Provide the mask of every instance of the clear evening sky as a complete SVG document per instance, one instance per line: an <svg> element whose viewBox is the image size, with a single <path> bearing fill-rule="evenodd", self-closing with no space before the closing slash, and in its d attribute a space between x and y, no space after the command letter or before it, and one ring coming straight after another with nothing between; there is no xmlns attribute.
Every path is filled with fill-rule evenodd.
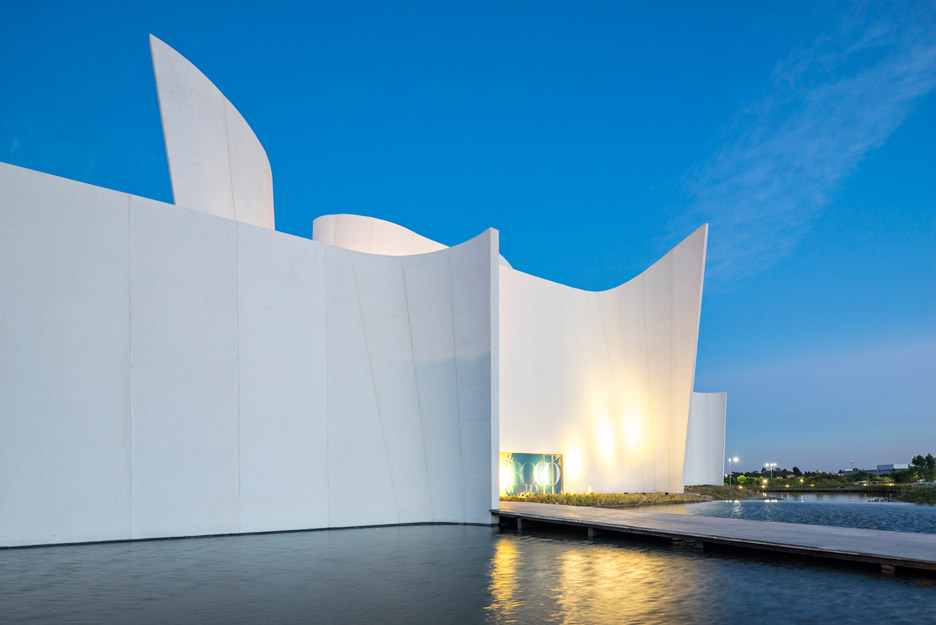
<svg viewBox="0 0 936 625"><path fill-rule="evenodd" d="M711 225L695 390L729 392L727 450L745 471L773 460L786 467L833 469L907 461L936 447L936 3L623 3L619 2L335 3L46 2L1 1L0 10L0 161L164 201L172 200L147 37L153 32L200 68L238 108L264 145L273 167L277 229L308 238L319 214L348 212L388 219L451 246L494 226L501 231L501 251L516 269L581 288L602 291L632 278L705 221Z"/></svg>

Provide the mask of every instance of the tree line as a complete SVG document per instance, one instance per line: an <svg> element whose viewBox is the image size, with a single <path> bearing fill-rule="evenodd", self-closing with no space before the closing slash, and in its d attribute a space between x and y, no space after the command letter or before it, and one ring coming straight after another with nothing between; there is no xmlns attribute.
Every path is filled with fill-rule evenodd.
<svg viewBox="0 0 936 625"><path fill-rule="evenodd" d="M929 452L925 456L921 454L913 457L909 464L909 469L892 471L887 478L898 484L908 484L918 481L932 482L936 481L936 458ZM800 478L804 481L809 479L826 481L846 478L855 481L878 480L885 476L874 476L869 473L860 471L856 473L841 471L837 474L820 471L802 471L799 467L795 466L790 469L773 467L773 473L774 479ZM734 472L733 477L739 484L743 484L749 479L767 479L771 474L770 468L764 467L760 471Z"/></svg>

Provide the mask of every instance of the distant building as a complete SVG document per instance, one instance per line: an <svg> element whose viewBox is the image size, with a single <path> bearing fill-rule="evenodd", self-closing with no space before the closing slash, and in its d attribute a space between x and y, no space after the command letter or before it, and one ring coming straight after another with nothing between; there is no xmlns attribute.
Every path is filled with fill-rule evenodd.
<svg viewBox="0 0 936 625"><path fill-rule="evenodd" d="M842 474L845 475L855 475L861 473L865 473L870 475L879 476L889 475L894 472L909 469L909 464L894 463L896 464L879 464L876 469L853 469Z"/></svg>
<svg viewBox="0 0 936 625"><path fill-rule="evenodd" d="M903 463L899 463L895 464L881 464L877 465L877 470L890 472L909 469L909 464Z"/></svg>

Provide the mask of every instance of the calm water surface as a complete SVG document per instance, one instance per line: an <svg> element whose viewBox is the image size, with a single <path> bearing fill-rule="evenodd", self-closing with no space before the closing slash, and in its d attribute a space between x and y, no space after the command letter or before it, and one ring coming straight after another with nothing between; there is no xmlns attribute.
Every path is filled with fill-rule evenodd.
<svg viewBox="0 0 936 625"><path fill-rule="evenodd" d="M417 526L97 545L0 550L0 623L229 623L746 623L821 623L833 619L848 623L931 623L936 616L936 580L888 577L851 570L691 553L637 543L589 540L569 535L501 533L490 528L462 526Z"/></svg>
<svg viewBox="0 0 936 625"><path fill-rule="evenodd" d="M747 500L739 501L717 501L697 504L658 506L636 509L642 511L665 512L725 518L735 518L762 521L770 521L936 534L936 506L898 502L884 502L876 501L881 495L804 493L769 493L782 498L778 501Z"/></svg>

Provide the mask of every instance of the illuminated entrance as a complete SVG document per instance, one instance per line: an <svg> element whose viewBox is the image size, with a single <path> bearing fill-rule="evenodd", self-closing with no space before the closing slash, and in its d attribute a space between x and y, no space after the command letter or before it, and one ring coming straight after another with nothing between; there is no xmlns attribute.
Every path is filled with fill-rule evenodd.
<svg viewBox="0 0 936 625"><path fill-rule="evenodd" d="M562 492L562 454L537 454L501 452L500 457L499 482L500 495L507 496L525 494L557 494Z"/></svg>

